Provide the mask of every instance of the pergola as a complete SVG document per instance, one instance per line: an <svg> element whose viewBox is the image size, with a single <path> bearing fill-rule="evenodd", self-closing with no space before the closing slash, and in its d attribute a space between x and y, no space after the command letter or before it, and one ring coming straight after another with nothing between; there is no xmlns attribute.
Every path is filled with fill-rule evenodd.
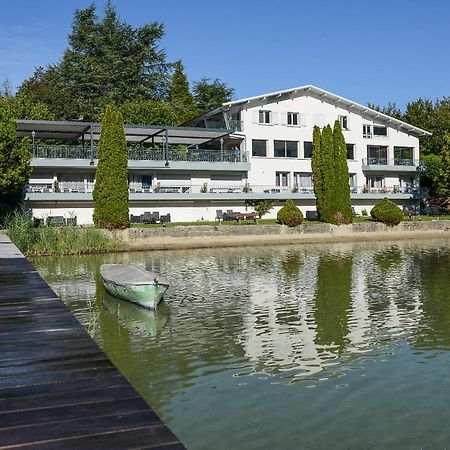
<svg viewBox="0 0 450 450"><path fill-rule="evenodd" d="M232 130L226 129L218 129L186 127L144 125L135 125L125 124L124 126L126 141L133 143L146 143L172 145L182 144L191 145L201 145L211 141L220 139L232 133ZM100 139L101 124L75 121L58 121L26 120L20 119L16 121L17 129L17 137L30 137L33 139L51 139L80 141L84 147L86 140L92 146L94 142Z"/></svg>

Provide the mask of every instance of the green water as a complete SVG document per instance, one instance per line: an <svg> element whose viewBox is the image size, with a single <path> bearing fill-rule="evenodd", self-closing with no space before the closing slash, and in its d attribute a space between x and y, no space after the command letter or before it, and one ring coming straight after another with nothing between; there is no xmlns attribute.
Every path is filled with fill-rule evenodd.
<svg viewBox="0 0 450 450"><path fill-rule="evenodd" d="M35 259L34 264L121 371L189 449L372 449L450 449L450 239L417 243L355 244L148 252L96 256ZM170 281L171 286L160 309L154 314L107 296L98 280L98 268L104 262L123 262L142 265L159 273Z"/></svg>

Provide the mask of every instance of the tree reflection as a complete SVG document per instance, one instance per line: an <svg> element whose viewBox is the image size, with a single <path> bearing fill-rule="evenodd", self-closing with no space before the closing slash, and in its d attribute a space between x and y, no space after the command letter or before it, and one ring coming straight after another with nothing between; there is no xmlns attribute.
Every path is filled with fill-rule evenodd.
<svg viewBox="0 0 450 450"><path fill-rule="evenodd" d="M352 281L352 257L340 257L332 258L328 256L322 256L319 261L317 273L317 286L315 300L315 308L316 336L315 341L319 351L325 350L340 354L344 350L348 340L346 337L349 331L348 322L348 317L351 300L350 294Z"/></svg>

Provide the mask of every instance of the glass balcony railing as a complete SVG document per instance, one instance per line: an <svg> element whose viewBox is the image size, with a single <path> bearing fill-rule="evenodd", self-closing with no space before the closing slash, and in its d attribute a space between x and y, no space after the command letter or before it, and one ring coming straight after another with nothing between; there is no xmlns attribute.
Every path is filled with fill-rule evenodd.
<svg viewBox="0 0 450 450"><path fill-rule="evenodd" d="M406 166L417 167L419 164L419 160L410 159L396 158L392 159L384 158L375 157L371 158L363 158L362 163L364 165L373 165L396 166Z"/></svg>

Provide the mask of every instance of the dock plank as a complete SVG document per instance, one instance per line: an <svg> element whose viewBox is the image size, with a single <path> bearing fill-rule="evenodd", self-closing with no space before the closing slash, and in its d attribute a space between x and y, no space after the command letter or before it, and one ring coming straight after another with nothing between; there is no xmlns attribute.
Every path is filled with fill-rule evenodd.
<svg viewBox="0 0 450 450"><path fill-rule="evenodd" d="M54 449L79 449L90 448L111 450L115 448L180 450L185 448L100 349L64 304L5 235L0 234L0 449L12 448L49 450Z"/></svg>

